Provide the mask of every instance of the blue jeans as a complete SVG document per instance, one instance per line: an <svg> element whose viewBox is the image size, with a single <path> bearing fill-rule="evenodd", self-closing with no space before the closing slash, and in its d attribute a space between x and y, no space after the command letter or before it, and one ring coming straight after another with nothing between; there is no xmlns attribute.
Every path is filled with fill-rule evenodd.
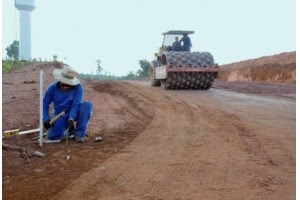
<svg viewBox="0 0 300 200"><path fill-rule="evenodd" d="M86 131L90 118L92 114L92 103L88 102L82 102L79 107L77 117L75 120L76 121L75 136L76 137L85 137ZM61 139L64 137L64 133L67 127L68 123L69 115L65 115L60 118L60 119L56 121L50 129L48 129L48 139L53 140Z"/></svg>

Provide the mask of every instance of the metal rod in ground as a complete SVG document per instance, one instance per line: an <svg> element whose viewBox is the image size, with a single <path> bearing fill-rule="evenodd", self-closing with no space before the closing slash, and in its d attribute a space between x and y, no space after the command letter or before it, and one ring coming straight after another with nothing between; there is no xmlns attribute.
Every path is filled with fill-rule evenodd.
<svg viewBox="0 0 300 200"><path fill-rule="evenodd" d="M68 147L69 131L69 128L67 128L65 132L66 142L65 147Z"/></svg>
<svg viewBox="0 0 300 200"><path fill-rule="evenodd" d="M41 148L43 145L43 72L41 69L40 74L40 137L39 142Z"/></svg>

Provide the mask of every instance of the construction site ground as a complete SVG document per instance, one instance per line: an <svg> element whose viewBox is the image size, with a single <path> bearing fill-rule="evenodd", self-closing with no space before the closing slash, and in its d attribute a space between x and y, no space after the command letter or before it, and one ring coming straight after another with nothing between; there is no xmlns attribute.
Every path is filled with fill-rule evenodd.
<svg viewBox="0 0 300 200"><path fill-rule="evenodd" d="M45 158L33 157L28 161L22 158L19 152L2 150L2 190L3 199L146 199L152 200L159 199L183 200L198 199L296 199L296 109L295 84L250 83L226 82L217 80L212 88L206 91L196 90L182 90L174 91L151 87L148 81L107 82L101 81L82 81L85 89L84 99L93 102L93 115L90 122L85 143L81 144L70 141L67 148L64 143L56 144L47 144L40 149L37 140L31 141L37 134L12 137L1 142L44 152ZM25 130L37 128L39 123L38 74L40 68L45 71L45 88L52 80L53 65L46 64L19 69L9 74L3 74L3 130L18 128ZM100 142L94 141L98 135L104 139Z"/></svg>

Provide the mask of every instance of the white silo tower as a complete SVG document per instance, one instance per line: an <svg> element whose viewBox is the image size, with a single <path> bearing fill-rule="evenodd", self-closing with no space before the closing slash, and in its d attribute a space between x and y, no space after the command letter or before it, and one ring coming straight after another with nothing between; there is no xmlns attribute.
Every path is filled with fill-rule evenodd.
<svg viewBox="0 0 300 200"><path fill-rule="evenodd" d="M31 59L31 13L35 8L34 4L34 0L15 0L15 6L20 12L20 30L19 49L19 60L25 60L30 61Z"/></svg>

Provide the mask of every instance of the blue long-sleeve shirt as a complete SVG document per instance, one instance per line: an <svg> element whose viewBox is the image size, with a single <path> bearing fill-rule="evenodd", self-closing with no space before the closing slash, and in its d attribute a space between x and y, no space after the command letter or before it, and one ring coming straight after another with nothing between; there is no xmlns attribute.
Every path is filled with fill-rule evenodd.
<svg viewBox="0 0 300 200"><path fill-rule="evenodd" d="M65 92L61 91L59 81L56 81L51 84L48 87L45 93L43 101L43 121L49 120L50 118L49 111L49 107L52 102L53 102L53 114L56 115L63 111L64 111L69 115L69 119L76 119L79 106L82 101L83 93L83 89L81 84L74 86Z"/></svg>
<svg viewBox="0 0 300 200"><path fill-rule="evenodd" d="M184 46L192 46L191 41L189 37L182 37L179 42L181 42L182 41Z"/></svg>

